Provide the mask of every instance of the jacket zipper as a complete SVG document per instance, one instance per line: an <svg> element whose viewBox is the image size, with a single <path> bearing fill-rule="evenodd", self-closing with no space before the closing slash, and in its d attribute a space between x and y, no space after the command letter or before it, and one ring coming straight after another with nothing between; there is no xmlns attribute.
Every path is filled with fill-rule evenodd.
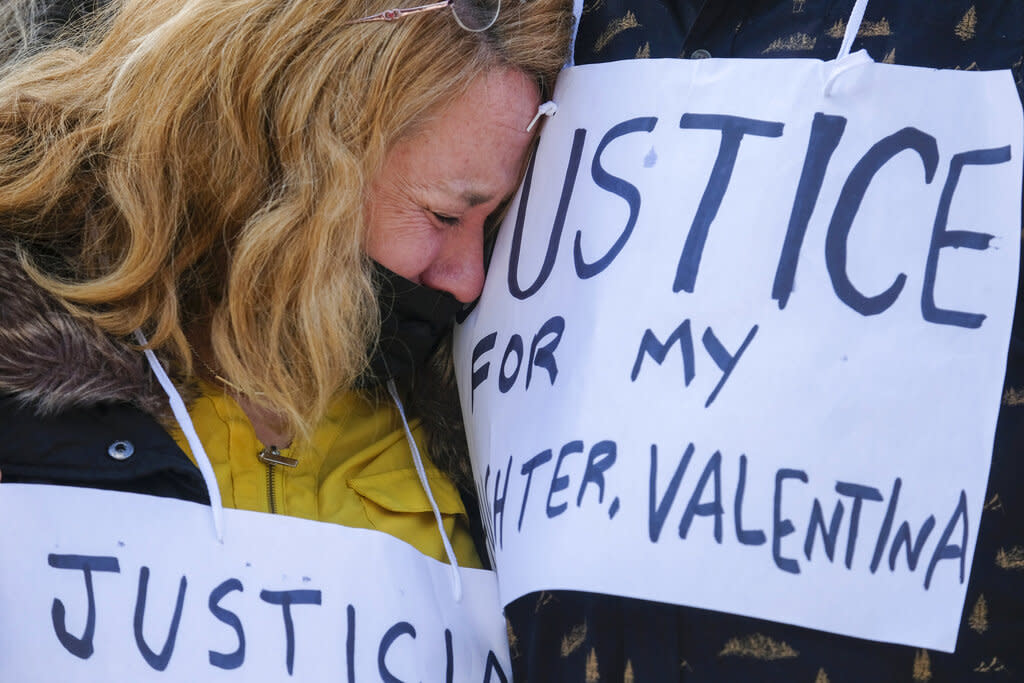
<svg viewBox="0 0 1024 683"><path fill-rule="evenodd" d="M277 513L274 495L275 486L274 473L275 466L272 464L267 464L267 492L269 512L273 514Z"/></svg>
<svg viewBox="0 0 1024 683"><path fill-rule="evenodd" d="M272 445L263 448L257 455L258 460L267 466L266 486L269 512L273 514L277 512L275 497L275 466L279 465L293 468L297 466L297 460L283 455L277 447Z"/></svg>

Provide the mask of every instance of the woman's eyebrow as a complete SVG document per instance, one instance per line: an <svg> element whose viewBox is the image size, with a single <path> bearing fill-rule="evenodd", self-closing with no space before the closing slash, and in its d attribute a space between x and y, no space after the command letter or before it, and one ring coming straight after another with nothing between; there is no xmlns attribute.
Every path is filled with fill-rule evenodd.
<svg viewBox="0 0 1024 683"><path fill-rule="evenodd" d="M463 199L469 207L475 207L489 202L493 199L492 195L472 191L468 191L461 194Z"/></svg>

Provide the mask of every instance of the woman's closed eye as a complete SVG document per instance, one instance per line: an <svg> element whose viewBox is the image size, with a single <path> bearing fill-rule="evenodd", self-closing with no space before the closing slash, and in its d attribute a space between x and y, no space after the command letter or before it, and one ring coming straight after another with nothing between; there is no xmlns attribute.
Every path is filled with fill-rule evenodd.
<svg viewBox="0 0 1024 683"><path fill-rule="evenodd" d="M448 226L456 226L460 221L459 217L431 210L430 212L434 218L436 220L443 225Z"/></svg>

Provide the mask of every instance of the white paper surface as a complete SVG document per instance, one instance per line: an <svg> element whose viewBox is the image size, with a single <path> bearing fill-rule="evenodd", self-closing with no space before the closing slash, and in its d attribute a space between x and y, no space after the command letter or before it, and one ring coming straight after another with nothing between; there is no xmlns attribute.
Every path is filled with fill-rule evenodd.
<svg viewBox="0 0 1024 683"><path fill-rule="evenodd" d="M823 86L834 64L810 60L641 60L571 68L561 75L555 98L560 110L546 123L527 186L514 200L497 243L480 304L456 333L456 363L476 475L499 572L502 602L539 589L576 589L656 600L775 620L848 635L953 651L986 487L1016 289L1021 215L1021 107L1009 72L969 73L873 64L859 52L826 97Z"/></svg>
<svg viewBox="0 0 1024 683"><path fill-rule="evenodd" d="M0 558L0 680L26 683L136 681L432 681L505 681L510 674L505 628L492 572L462 568L464 595L461 603L453 602L449 567L382 533L246 511L225 510L225 543L216 543L208 507L162 498L75 488L0 483ZM91 636L86 574L84 564L89 563L93 600ZM182 598L177 630L172 627L179 594Z"/></svg>

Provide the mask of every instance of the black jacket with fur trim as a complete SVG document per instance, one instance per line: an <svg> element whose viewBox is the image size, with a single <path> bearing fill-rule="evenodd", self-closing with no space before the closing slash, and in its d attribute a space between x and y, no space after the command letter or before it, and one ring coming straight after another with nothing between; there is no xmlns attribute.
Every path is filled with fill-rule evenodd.
<svg viewBox="0 0 1024 683"><path fill-rule="evenodd" d="M0 244L0 434L8 445L0 454L0 471L4 482L33 482L84 486L173 497L208 503L208 496L200 474L159 423L170 411L159 387L151 378L143 355L126 341L119 342L78 320L31 281L21 267L12 244ZM123 458L125 444L130 444L131 455Z"/></svg>

